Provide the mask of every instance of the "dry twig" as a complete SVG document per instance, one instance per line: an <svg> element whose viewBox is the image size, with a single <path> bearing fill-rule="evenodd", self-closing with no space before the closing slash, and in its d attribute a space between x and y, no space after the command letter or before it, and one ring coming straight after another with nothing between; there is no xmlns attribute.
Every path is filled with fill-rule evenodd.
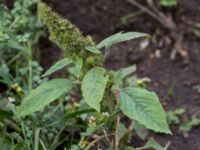
<svg viewBox="0 0 200 150"><path fill-rule="evenodd" d="M170 58L173 60L175 59L177 53L179 53L183 58L187 58L188 54L186 50L182 48L183 42L184 33L181 31L180 31L179 27L174 21L171 15L169 14L167 15L159 11L155 4L156 3L152 0L146 0L148 5L151 9L148 8L139 3L135 0L127 0L129 3L136 7L150 16L155 19L163 25L166 29L170 30L170 35L174 42L174 49L172 50Z"/></svg>

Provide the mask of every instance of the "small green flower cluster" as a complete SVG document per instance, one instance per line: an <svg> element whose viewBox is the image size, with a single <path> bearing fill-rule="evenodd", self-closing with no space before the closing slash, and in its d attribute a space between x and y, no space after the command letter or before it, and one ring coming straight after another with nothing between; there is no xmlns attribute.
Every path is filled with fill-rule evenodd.
<svg viewBox="0 0 200 150"><path fill-rule="evenodd" d="M48 7L45 3L39 3L39 11L40 17L42 20L47 26L49 30L50 34L50 40L54 41L60 48L64 51L65 57L70 58L77 61L77 57L83 59L83 62L88 62L87 67L85 68L90 68L89 66L93 66L102 62L102 56L101 54L95 55L91 52L87 51L85 47L93 47L96 45L95 44L90 36L88 36L84 37L78 28L74 25L68 20L61 17L56 13L52 11L52 9ZM87 58L91 58L88 61Z"/></svg>

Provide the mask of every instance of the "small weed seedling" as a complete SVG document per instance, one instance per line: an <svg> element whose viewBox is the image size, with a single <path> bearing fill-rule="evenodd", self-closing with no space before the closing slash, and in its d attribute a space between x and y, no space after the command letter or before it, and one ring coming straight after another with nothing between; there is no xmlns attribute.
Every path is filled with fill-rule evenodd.
<svg viewBox="0 0 200 150"><path fill-rule="evenodd" d="M196 85L194 88L195 91L196 89L196 92L200 93L200 85Z"/></svg>
<svg viewBox="0 0 200 150"><path fill-rule="evenodd" d="M185 136L189 135L187 133L191 131L194 127L199 126L200 122L200 121L199 117L195 115L184 117L183 116L186 111L187 110L183 108L179 108L173 111L168 111L167 114L167 120L168 124L173 125L177 125L179 126L179 130L182 131Z"/></svg>
<svg viewBox="0 0 200 150"><path fill-rule="evenodd" d="M179 117L185 112L185 109L184 108L181 108L177 109L173 111L168 111L167 114L167 120L168 124L180 124L180 122L181 122Z"/></svg>
<svg viewBox="0 0 200 150"><path fill-rule="evenodd" d="M177 5L178 3L178 1L176 0L160 0L160 5L164 7L172 7Z"/></svg>
<svg viewBox="0 0 200 150"><path fill-rule="evenodd" d="M30 92L30 94L25 98L20 106L16 109L15 116L18 118L24 117L28 115L33 115L34 112L43 110L47 105L63 96L68 97L65 103L69 104L73 101L73 107L68 107L71 105L62 105L66 112L66 114L60 119L70 126L67 132L74 132L73 136L69 137L68 138L67 144L63 145L64 149L78 150L82 149L89 150L94 147L98 148L103 147L116 150L129 149L134 149L126 146L130 138L135 122L137 122L156 132L170 134L172 134L168 126L165 113L157 95L153 92L151 92L146 89L142 88L134 82L127 82L127 77L135 71L135 66L131 66L127 68L123 68L117 71L107 70L103 67L104 56L100 50L104 48L108 51L114 44L142 37L149 37L145 34L136 32L118 33L107 38L98 44L95 44L90 36L84 37L77 28L66 19L61 18L58 14L53 12L45 3L39 3L39 10L40 18L48 28L50 33L50 39L56 43L63 51L65 58L59 61L48 70L43 76L47 76L60 69L67 68L67 79L61 78L57 78L43 83L38 87ZM36 135L38 141L37 142L43 145L39 137L39 129ZM76 133L76 128L83 129L78 131L83 133ZM82 127L83 123L87 128ZM88 119L88 123L84 122ZM125 125L124 120L127 120Z"/></svg>
<svg viewBox="0 0 200 150"><path fill-rule="evenodd" d="M194 31L193 31L195 35L199 38L200 38L200 23L196 23L198 24L195 24Z"/></svg>

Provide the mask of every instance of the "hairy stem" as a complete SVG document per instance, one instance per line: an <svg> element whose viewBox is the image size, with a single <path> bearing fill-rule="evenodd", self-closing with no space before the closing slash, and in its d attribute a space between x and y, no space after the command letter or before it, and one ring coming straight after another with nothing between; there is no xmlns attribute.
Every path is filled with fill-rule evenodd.
<svg viewBox="0 0 200 150"><path fill-rule="evenodd" d="M39 140L40 128L36 128L35 131L34 145L34 150L39 150Z"/></svg>
<svg viewBox="0 0 200 150"><path fill-rule="evenodd" d="M118 115L116 120L116 124L115 137L115 142L114 149L117 150L118 150L119 146L119 144L120 140L118 135L119 129L120 119L120 115Z"/></svg>
<svg viewBox="0 0 200 150"><path fill-rule="evenodd" d="M29 92L31 92L32 88L32 78L33 74L32 65L32 48L30 43L29 42L28 47L30 55L28 58L28 67L29 73L28 78Z"/></svg>
<svg viewBox="0 0 200 150"><path fill-rule="evenodd" d="M118 150L119 148L119 143L120 141L118 132L119 132L120 117L120 114L118 114L116 119L115 134L114 146L114 150ZM116 90L115 95L116 100L116 104L115 108L117 109L119 105L119 90Z"/></svg>

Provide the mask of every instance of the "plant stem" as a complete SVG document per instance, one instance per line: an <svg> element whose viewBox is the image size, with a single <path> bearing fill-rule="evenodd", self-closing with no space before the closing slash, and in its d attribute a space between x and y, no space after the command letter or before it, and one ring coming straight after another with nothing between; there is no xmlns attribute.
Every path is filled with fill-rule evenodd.
<svg viewBox="0 0 200 150"><path fill-rule="evenodd" d="M32 61L30 59L28 64L29 72L29 92L31 92L32 88Z"/></svg>
<svg viewBox="0 0 200 150"><path fill-rule="evenodd" d="M41 145L43 149L43 150L47 150L47 149L44 143L40 138L39 140Z"/></svg>
<svg viewBox="0 0 200 150"><path fill-rule="evenodd" d="M138 8L144 12L148 14L152 17L158 21L162 24L164 24L162 19L152 11L142 5L136 1L134 0L127 0L128 2Z"/></svg>
<svg viewBox="0 0 200 150"><path fill-rule="evenodd" d="M23 53L19 53L16 55L9 61L8 62L7 64L10 65L11 64L19 58L22 54Z"/></svg>
<svg viewBox="0 0 200 150"><path fill-rule="evenodd" d="M120 118L120 114L118 114L116 120L116 124L115 135L114 146L114 150L118 150L119 148L119 144L120 140L118 135L119 131ZM116 99L116 104L115 109L117 109L119 105L119 89L115 91L117 92L114 94Z"/></svg>
<svg viewBox="0 0 200 150"><path fill-rule="evenodd" d="M24 137L25 143L27 147L28 150L31 150L29 142L27 138L26 133L24 126L24 125L23 121L21 124L22 132Z"/></svg>
<svg viewBox="0 0 200 150"><path fill-rule="evenodd" d="M120 119L120 115L117 115L116 124L115 137L115 142L114 149L117 150L118 150L119 144L120 139L119 138L118 134L119 130Z"/></svg>
<svg viewBox="0 0 200 150"><path fill-rule="evenodd" d="M32 50L30 42L28 45L28 50L29 48L30 55L28 59L28 65L29 75L28 79L29 87L29 92L31 92L32 88L32 74L33 76L32 71L33 71L32 68Z"/></svg>
<svg viewBox="0 0 200 150"><path fill-rule="evenodd" d="M39 140L40 128L36 128L35 131L34 145L34 150L39 150Z"/></svg>
<svg viewBox="0 0 200 150"><path fill-rule="evenodd" d="M14 27L17 22L17 21L21 19L20 17L16 17L14 21L12 23L8 28L8 32L9 31Z"/></svg>
<svg viewBox="0 0 200 150"><path fill-rule="evenodd" d="M103 138L107 138L105 137L107 136L104 135L100 136L90 143L84 150L90 150L91 147L99 141L103 139ZM108 134L110 135L106 135L108 136L112 136L114 134Z"/></svg>

